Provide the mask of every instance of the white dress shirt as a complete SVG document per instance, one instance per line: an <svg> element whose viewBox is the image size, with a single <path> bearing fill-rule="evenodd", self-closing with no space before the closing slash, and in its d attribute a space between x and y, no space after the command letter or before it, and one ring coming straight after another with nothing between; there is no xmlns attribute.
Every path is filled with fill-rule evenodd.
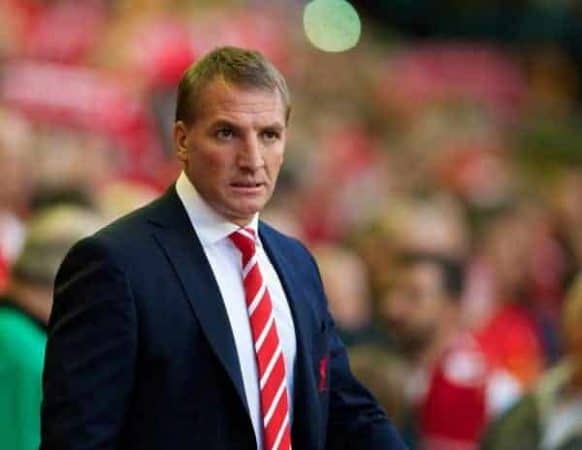
<svg viewBox="0 0 582 450"><path fill-rule="evenodd" d="M242 277L241 254L227 236L241 227L228 221L212 209L201 197L183 171L176 183L176 190L203 248L217 282L227 313L234 339L243 380L246 397L257 443L258 450L262 450L262 421L260 407L260 395L256 359L246 304ZM296 344L294 324L286 296L277 274L264 250L258 234L258 212L247 226L255 231L257 238L256 250L259 267L272 300L274 317L285 362L290 411L290 420L292 419L293 371L296 354Z"/></svg>

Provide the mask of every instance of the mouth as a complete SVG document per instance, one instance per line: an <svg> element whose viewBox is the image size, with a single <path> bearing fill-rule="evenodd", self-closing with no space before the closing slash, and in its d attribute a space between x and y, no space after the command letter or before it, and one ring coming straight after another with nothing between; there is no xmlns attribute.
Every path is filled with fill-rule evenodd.
<svg viewBox="0 0 582 450"><path fill-rule="evenodd" d="M245 181L241 181L235 182L230 183L230 187L236 192L243 194L255 194L262 190L265 184L265 183L261 182Z"/></svg>

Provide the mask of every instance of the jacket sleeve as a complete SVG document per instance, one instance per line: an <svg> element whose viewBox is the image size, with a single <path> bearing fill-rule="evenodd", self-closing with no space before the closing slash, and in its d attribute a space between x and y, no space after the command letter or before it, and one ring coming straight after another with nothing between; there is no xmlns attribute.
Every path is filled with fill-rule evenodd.
<svg viewBox="0 0 582 450"><path fill-rule="evenodd" d="M43 399L41 417L41 450L112 449L116 448L133 384L137 342L137 328L135 308L130 287L125 274L106 247L99 239L92 237L78 243L69 253L60 268L55 283L54 302L50 320L43 378Z"/></svg>
<svg viewBox="0 0 582 450"><path fill-rule="evenodd" d="M372 395L357 381L351 372L345 346L338 335L332 318L328 310L327 302L318 268L314 260L310 255L315 271L323 305L329 342L329 400L328 423L326 433L326 450L406 450L406 447L384 412Z"/></svg>

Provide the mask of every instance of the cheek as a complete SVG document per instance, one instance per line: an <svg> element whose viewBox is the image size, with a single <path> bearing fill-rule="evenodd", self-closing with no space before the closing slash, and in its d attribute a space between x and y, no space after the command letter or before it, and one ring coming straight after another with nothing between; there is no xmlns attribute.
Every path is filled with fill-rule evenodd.
<svg viewBox="0 0 582 450"><path fill-rule="evenodd" d="M206 151L201 153L195 158L194 162L197 166L197 171L208 174L220 174L229 170L235 164L231 161L230 161L226 152L214 151Z"/></svg>
<svg viewBox="0 0 582 450"><path fill-rule="evenodd" d="M265 158L266 165L271 172L275 172L279 170L283 162L284 158L284 153L282 149L278 149L268 153Z"/></svg>
<svg viewBox="0 0 582 450"><path fill-rule="evenodd" d="M226 163L225 152L213 151L212 150L203 153L202 158L207 165L214 167L223 167Z"/></svg>

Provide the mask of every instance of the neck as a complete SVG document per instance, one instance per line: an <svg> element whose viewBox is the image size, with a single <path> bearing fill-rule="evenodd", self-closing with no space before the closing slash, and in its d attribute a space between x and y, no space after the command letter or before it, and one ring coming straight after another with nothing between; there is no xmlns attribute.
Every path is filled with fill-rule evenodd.
<svg viewBox="0 0 582 450"><path fill-rule="evenodd" d="M40 322L47 324L48 322L52 305L51 296L51 289L44 287L36 287L15 282L13 282L10 286L8 291L15 304L27 312Z"/></svg>
<svg viewBox="0 0 582 450"><path fill-rule="evenodd" d="M428 346L423 349L414 359L414 364L418 366L430 366L440 357L452 340L460 331L460 327L457 325L451 325L452 322L443 321L444 325L440 327L431 341Z"/></svg>

